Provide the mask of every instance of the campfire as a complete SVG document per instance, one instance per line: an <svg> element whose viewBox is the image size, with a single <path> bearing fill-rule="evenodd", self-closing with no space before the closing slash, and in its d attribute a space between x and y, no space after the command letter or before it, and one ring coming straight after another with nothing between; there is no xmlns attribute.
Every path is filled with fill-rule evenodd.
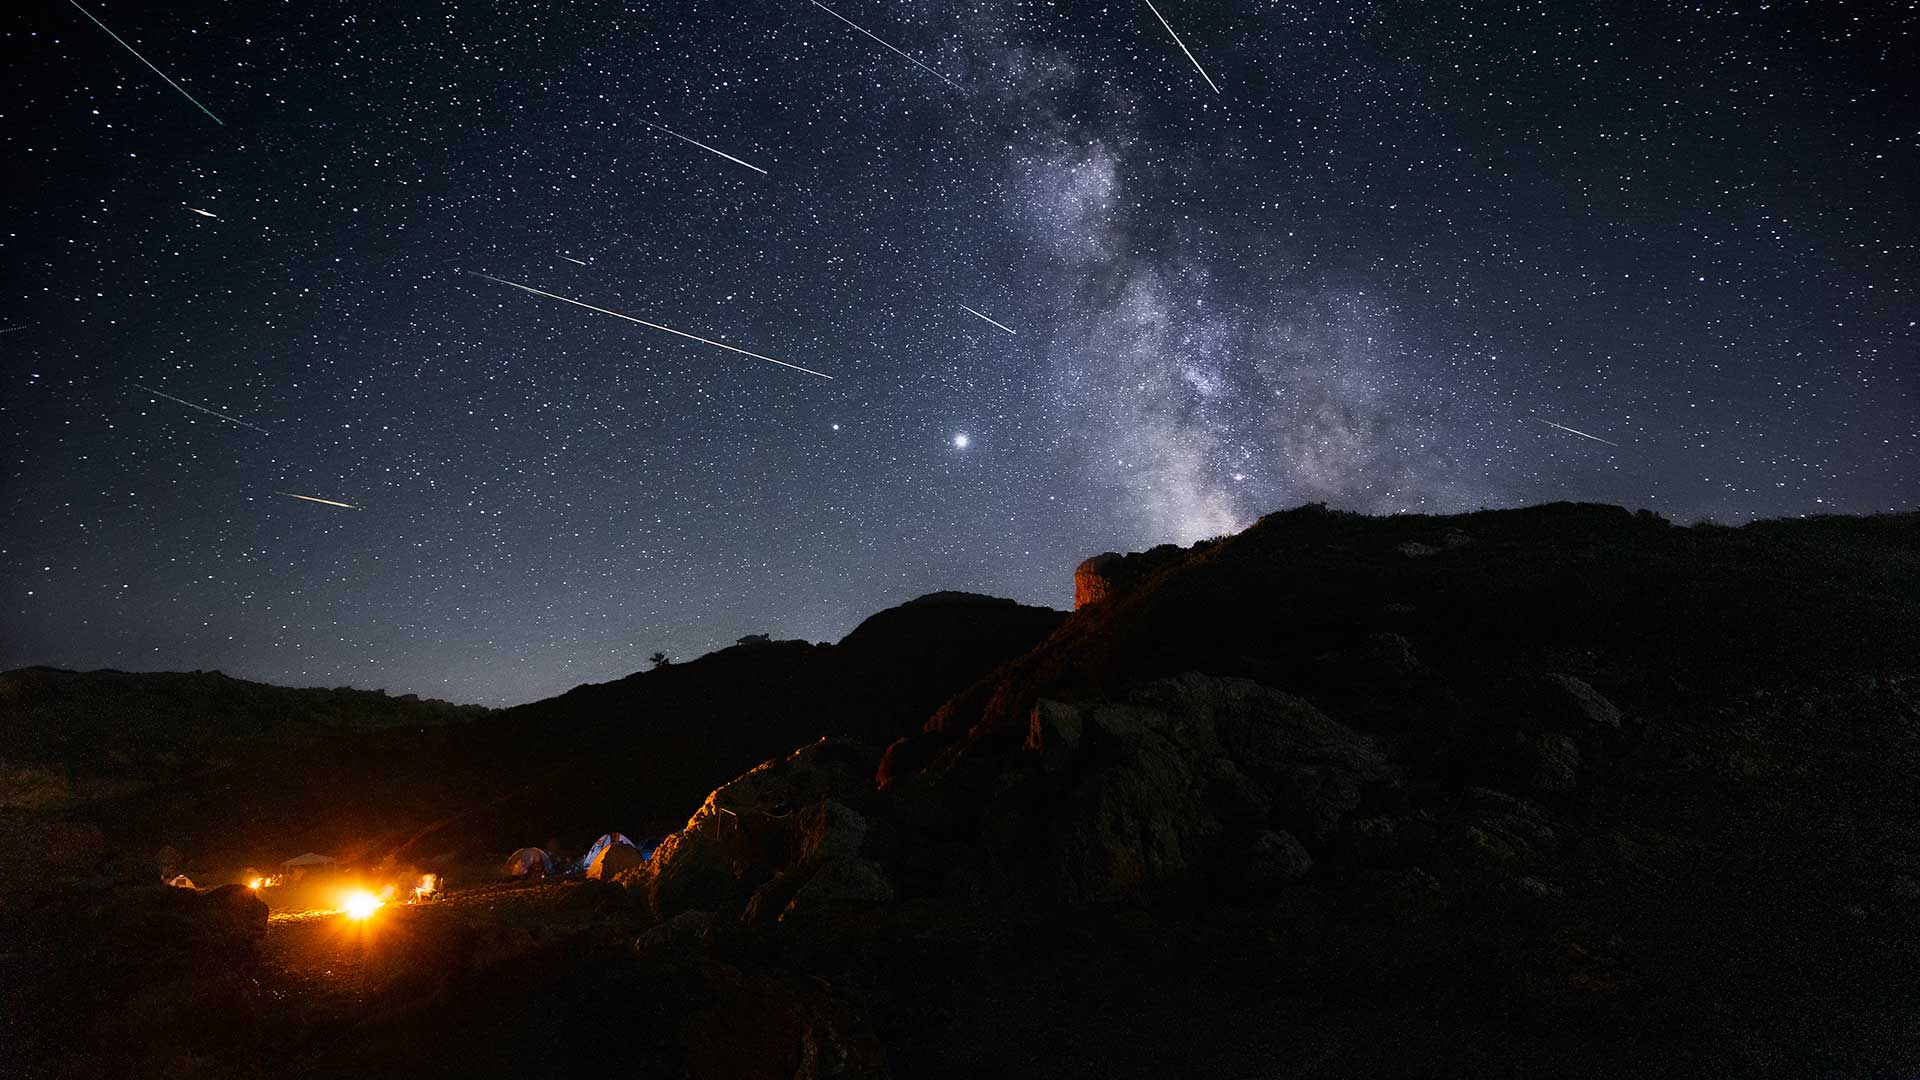
<svg viewBox="0 0 1920 1080"><path fill-rule="evenodd" d="M356 889L347 893L342 900L341 908L351 919L364 920L369 918L386 902L379 896L363 889Z"/></svg>

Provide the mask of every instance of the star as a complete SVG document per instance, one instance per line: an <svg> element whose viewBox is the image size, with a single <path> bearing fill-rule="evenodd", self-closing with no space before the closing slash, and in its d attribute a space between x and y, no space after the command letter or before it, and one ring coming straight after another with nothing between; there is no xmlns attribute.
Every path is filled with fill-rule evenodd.
<svg viewBox="0 0 1920 1080"><path fill-rule="evenodd" d="M1902 5L1805 5L1768 23L1761 54L1735 19L1647 40L1634 78L1586 78L1568 99L1565 73L1614 71L1614 29L1592 5L1544 4L1523 26L1401 4L1375 18L1392 61L1371 40L1159 0L1117 18L1037 25L1015 5L977 5L928 24L825 0L741 34L746 9L686 23L611 92L604 41L574 25L527 38L515 6L467 5L443 26L393 25L422 48L359 53L322 5L286 7L273 31L303 63L225 66L222 47L255 31L238 6L186 0L150 24L82 0L61 10L76 37L16 64L18 260L41 282L0 302L0 374L9 468L0 489L0 582L18 582L0 634L0 667L145 665L512 704L631 674L655 651L688 658L737 640L744 617L779 637L832 640L903 595L981 583L1024 603L1057 603L1063 561L1225 534L1292 505L1444 513L1563 500L1617 503L1696 521L1911 508L1914 500L1912 206L1891 165L1911 136L1892 56L1831 65L1832 41L1903 41L1913 17ZM341 71L389 91L363 116ZM742 350L832 374L832 382L745 361ZM940 537L938 559L875 537ZM497 58L451 78L455 56ZM48 368L77 345L83 366Z"/></svg>

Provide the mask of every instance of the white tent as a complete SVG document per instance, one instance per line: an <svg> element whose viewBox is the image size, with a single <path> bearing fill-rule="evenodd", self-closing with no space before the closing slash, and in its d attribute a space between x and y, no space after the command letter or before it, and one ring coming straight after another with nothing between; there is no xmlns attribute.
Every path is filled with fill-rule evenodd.
<svg viewBox="0 0 1920 1080"><path fill-rule="evenodd" d="M579 865L581 870L589 870L595 862L608 847L615 845L633 846L631 840L620 833L615 832L603 835L593 843Z"/></svg>
<svg viewBox="0 0 1920 1080"><path fill-rule="evenodd" d="M508 859L506 865L506 874L511 877L544 877L552 873L552 860L545 850L535 847L527 847L516 850Z"/></svg>
<svg viewBox="0 0 1920 1080"><path fill-rule="evenodd" d="M623 870L644 864L646 860L637 848L629 843L614 843L603 848L588 867L586 874L588 878L598 880L610 880Z"/></svg>
<svg viewBox="0 0 1920 1080"><path fill-rule="evenodd" d="M337 862L334 858L316 853L310 852L285 860L281 865L287 869L313 869L331 865Z"/></svg>

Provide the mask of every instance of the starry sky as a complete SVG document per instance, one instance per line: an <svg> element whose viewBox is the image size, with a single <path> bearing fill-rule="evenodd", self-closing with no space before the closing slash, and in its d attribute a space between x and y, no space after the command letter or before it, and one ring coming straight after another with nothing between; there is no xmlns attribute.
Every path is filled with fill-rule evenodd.
<svg viewBox="0 0 1920 1080"><path fill-rule="evenodd" d="M200 669L295 685L355 685L498 705L636 671L656 649L684 659L751 633L835 641L871 612L940 588L1069 607L1072 567L1087 554L1216 536L1306 500L1362 510L1447 512L1576 498L1650 508L1682 522L1913 508L1920 499L1920 387L1916 387L1916 8L1896 3L1293 3L1168 0L1056 4L863 0L617 4L32 3L5 15L0 130L7 163L0 353L0 665ZM580 304L756 353L736 353Z"/></svg>

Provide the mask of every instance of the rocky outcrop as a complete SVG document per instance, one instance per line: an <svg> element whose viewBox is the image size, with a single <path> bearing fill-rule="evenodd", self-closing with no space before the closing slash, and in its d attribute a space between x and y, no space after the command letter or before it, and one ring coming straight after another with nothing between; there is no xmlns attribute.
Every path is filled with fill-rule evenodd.
<svg viewBox="0 0 1920 1080"><path fill-rule="evenodd" d="M867 836L867 819L842 801L868 790L877 756L873 748L852 739L822 739L782 759L767 762L713 792L681 831L665 838L649 862L622 873L617 881L642 895L651 910L665 917L692 910L745 914L749 921L778 921L792 914L847 903L878 902L893 895L883 868L860 855Z"/></svg>
<svg viewBox="0 0 1920 1080"><path fill-rule="evenodd" d="M1615 704L1582 679L1565 673L1549 673L1541 677L1535 687L1534 704L1539 719L1547 724L1581 734L1599 731L1618 731L1622 726L1623 713Z"/></svg>
<svg viewBox="0 0 1920 1080"><path fill-rule="evenodd" d="M1241 679L1189 674L1140 686L1124 702L1072 704L1043 700L1034 707L1026 748L1039 774L1026 782L1044 793L1030 800L1014 782L993 831L1002 849L990 856L1014 865L1041 868L1043 900L1069 903L1112 902L1160 887L1199 883L1224 874L1250 884L1266 885L1302 877L1313 864L1306 845L1325 844L1370 786L1392 783L1395 775L1380 741L1341 725L1299 698Z"/></svg>
<svg viewBox="0 0 1920 1080"><path fill-rule="evenodd" d="M1076 703L1043 700L1034 707L1026 745L987 786L996 792L978 812L979 833L951 850L938 870L964 892L985 886L993 899L1017 908L1096 903L1214 885L1259 892L1301 879L1368 791L1398 783L1383 742L1334 721L1302 699L1244 680L1191 673L1138 686L1124 701ZM683 829L664 841L650 863L620 876L662 918L693 910L735 915L752 926L890 902L899 892L887 845L874 846L876 830L913 828L953 794L934 783L893 795L885 823L869 818L871 749L846 740L823 740L780 761L769 762L714 792Z"/></svg>
<svg viewBox="0 0 1920 1080"><path fill-rule="evenodd" d="M1114 582L1111 575L1121 566L1123 556L1115 552L1107 552L1087 558L1077 566L1074 573L1075 603L1076 610L1105 599L1114 592Z"/></svg>
<svg viewBox="0 0 1920 1080"><path fill-rule="evenodd" d="M1107 552L1087 558L1076 567L1074 577L1076 610L1129 590L1156 572L1179 563L1192 552L1211 547L1214 541L1201 541L1191 549L1183 549L1171 544L1160 545L1146 551L1126 554Z"/></svg>

